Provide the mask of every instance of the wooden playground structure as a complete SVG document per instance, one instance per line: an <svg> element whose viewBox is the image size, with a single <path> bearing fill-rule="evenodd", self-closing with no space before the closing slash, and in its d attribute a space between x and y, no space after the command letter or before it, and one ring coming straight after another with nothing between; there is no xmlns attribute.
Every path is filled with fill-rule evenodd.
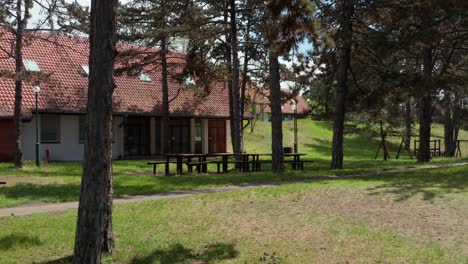
<svg viewBox="0 0 468 264"><path fill-rule="evenodd" d="M413 152L410 147L411 143L405 137L400 134L396 133L389 133L388 136L393 137L401 137L401 141L395 158L398 159L403 151L406 151L412 160L414 155L416 157L419 150L419 140L413 140ZM441 139L430 139L430 151L432 157L447 157L446 152L441 150ZM388 135L384 135L381 139L374 159L377 159L382 148L385 160L389 159L391 158L388 145L387 136ZM454 157L458 158L462 158L462 151L461 144L465 142L468 143L468 140L457 140L456 142L455 153ZM419 135L410 135L413 137L419 137Z"/></svg>

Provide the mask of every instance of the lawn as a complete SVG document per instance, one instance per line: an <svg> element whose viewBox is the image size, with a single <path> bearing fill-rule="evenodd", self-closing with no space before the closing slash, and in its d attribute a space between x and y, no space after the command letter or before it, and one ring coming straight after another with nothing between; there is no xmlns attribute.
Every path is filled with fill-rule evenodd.
<svg viewBox="0 0 468 264"><path fill-rule="evenodd" d="M175 199L143 202L114 206L114 227L117 251L113 257L106 256L105 263L322 263L468 263L468 180L466 173L468 166L397 173L391 173L363 179L343 179L306 183L288 184L276 187L257 188L213 194L207 194ZM34 216L0 218L0 238L0 263L68 263L73 250L76 210L70 210L63 213L32 215Z"/></svg>
<svg viewBox="0 0 468 264"><path fill-rule="evenodd" d="M377 143L363 134L347 134L345 141L345 170L329 170L329 161L332 133L330 123L310 120L299 120L299 151L307 153L306 159L313 159L315 163L307 163L304 172L288 170L285 175L272 175L266 165L264 172L243 174L237 173L221 174L189 175L165 177L160 174L154 177L151 173L151 169L144 160L114 161L114 193L118 196L149 194L190 189L264 182L306 179L327 175L340 175L365 171L417 166L422 165L404 155L400 160L393 159L389 161L374 160ZM0 181L7 181L7 185L0 187L0 207L9 207L34 202L56 202L77 200L79 196L81 171L81 162L63 162L44 164L38 169L32 162L27 162L25 167L20 170L14 169L11 163L0 163ZM270 124L265 122L258 122L253 134L248 130L245 136L245 147L247 152L268 152L271 144L270 129ZM293 138L292 122L288 121L284 123L284 132L285 146L292 146ZM466 159L449 159L437 158L430 163L448 163L466 161ZM395 154L396 145L392 145L393 154ZM436 133L441 133L440 129L435 129ZM210 171L215 171L215 167L211 167Z"/></svg>

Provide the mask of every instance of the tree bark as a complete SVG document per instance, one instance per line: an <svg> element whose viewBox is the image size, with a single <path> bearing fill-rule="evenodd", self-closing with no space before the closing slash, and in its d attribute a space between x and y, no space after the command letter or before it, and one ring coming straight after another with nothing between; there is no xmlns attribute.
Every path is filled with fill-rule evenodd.
<svg viewBox="0 0 468 264"><path fill-rule="evenodd" d="M445 105L444 114L444 134L445 152L445 156L450 157L454 157L456 150L456 143L458 139L459 128L460 126L461 108L459 102L459 98L451 92L447 91L446 92L444 100ZM452 95L455 96L452 101Z"/></svg>
<svg viewBox="0 0 468 264"><path fill-rule="evenodd" d="M230 16L230 34L232 61L232 101L233 115L230 117L233 119L234 131L234 153L239 154L243 152L243 148L242 143L243 139L243 129L241 115L240 94L239 71L238 48L237 32L236 13L236 9L237 9L235 0L230 0L230 6L229 10Z"/></svg>
<svg viewBox="0 0 468 264"><path fill-rule="evenodd" d="M412 123L413 123L411 107L411 98L408 98L407 102L406 100L405 113L405 147L406 149L410 149L411 145L412 131Z"/></svg>
<svg viewBox="0 0 468 264"><path fill-rule="evenodd" d="M23 42L23 36L24 30L28 16L29 11L29 7L27 5L23 6L26 13L24 18L22 15L22 0L17 0L16 12L17 20L17 25L15 33L15 72L16 76L15 81L15 90L14 113L13 124L14 122L14 163L16 168L23 168L23 155L21 143L22 115L22 88L23 69L22 71L23 63L23 56L22 52Z"/></svg>
<svg viewBox="0 0 468 264"><path fill-rule="evenodd" d="M278 56L273 53L273 51L269 51L269 59L270 89L270 99L271 115L272 137L272 171L275 173L284 173L283 137L282 128L281 95L280 78Z"/></svg>
<svg viewBox="0 0 468 264"><path fill-rule="evenodd" d="M341 0L342 16L341 29L338 35L338 53L340 61L338 68L338 84L336 92L336 96L335 117L333 131L332 156L331 169L343 169L343 158L344 154L343 149L343 139L345 115L346 110L345 107L345 103L348 90L348 71L350 66L352 42L352 23L351 18L354 11L354 0Z"/></svg>
<svg viewBox="0 0 468 264"><path fill-rule="evenodd" d="M113 74L114 70L114 61L116 54L116 23L115 18L116 0L92 0L91 4L90 53L89 61L90 69L88 95L88 108L86 137L80 198L79 204L73 263L89 264L101 263L101 253L105 242L110 242L109 237L112 233L111 229L112 205L112 96L115 86Z"/></svg>
<svg viewBox="0 0 468 264"><path fill-rule="evenodd" d="M419 162L426 162L430 161L431 157L430 146L431 132L432 114L432 85L433 87L432 78L432 51L429 47L425 47L422 52L423 62L423 78L424 86L420 89L419 116L420 129L419 134L419 148L417 157Z"/></svg>
<svg viewBox="0 0 468 264"><path fill-rule="evenodd" d="M233 108L233 98L232 93L233 89L232 74L232 56L230 44L231 42L231 38L230 34L228 21L229 17L228 11L229 5L228 0L224 1L224 26L226 42L225 49L225 56L227 72L227 78L229 98L229 103L230 125L230 129L231 141L232 149L235 150L235 123L233 117L234 113Z"/></svg>
<svg viewBox="0 0 468 264"><path fill-rule="evenodd" d="M169 103L168 80L168 76L167 53L167 39L165 36L161 41L161 60L162 72L161 70L162 78L162 121L161 123L162 127L161 131L162 135L162 154L166 154L169 153Z"/></svg>

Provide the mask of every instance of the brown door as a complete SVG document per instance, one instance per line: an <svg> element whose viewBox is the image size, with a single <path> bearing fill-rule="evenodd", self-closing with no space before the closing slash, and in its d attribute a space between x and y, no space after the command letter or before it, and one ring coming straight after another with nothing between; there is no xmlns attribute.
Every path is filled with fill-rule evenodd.
<svg viewBox="0 0 468 264"><path fill-rule="evenodd" d="M226 127L225 120L209 120L208 125L208 132L209 152L212 153L225 153L226 151Z"/></svg>
<svg viewBox="0 0 468 264"><path fill-rule="evenodd" d="M12 161L13 159L13 137L14 139L13 132L13 121L11 120L0 120L0 161Z"/></svg>

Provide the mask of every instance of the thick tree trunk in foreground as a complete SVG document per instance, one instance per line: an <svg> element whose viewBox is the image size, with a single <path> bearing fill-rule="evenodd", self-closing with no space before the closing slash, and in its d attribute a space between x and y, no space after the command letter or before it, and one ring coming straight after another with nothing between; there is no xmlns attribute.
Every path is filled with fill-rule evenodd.
<svg viewBox="0 0 468 264"><path fill-rule="evenodd" d="M23 35L24 29L26 25L27 18L29 11L29 7L26 5L24 9L26 13L23 19L22 12L22 0L17 0L17 4L16 8L17 14L17 26L15 34L15 72L16 76L15 85L14 117L13 119L14 127L14 163L16 168L23 168L23 155L21 143L21 138L22 118L21 114L22 108L22 77L23 58L22 53L23 39Z"/></svg>
<svg viewBox="0 0 468 264"><path fill-rule="evenodd" d="M231 76L232 84L232 109L233 115L230 117L233 119L234 145L234 153L238 154L243 152L243 148L242 143L243 139L243 128L241 116L240 93L239 71L238 48L237 30L236 17L236 5L235 0L230 0L229 10L230 14L230 39L231 43L232 65L232 78Z"/></svg>
<svg viewBox="0 0 468 264"><path fill-rule="evenodd" d="M429 48L424 48L422 56L423 56L423 71L424 87L419 88L421 89L419 107L419 121L420 125L419 138L419 148L417 157L419 162L429 162L431 158L430 145L431 133L432 113L432 50Z"/></svg>
<svg viewBox="0 0 468 264"><path fill-rule="evenodd" d="M351 18L354 11L354 0L341 0L342 15L341 28L338 38L338 54L340 62L338 68L338 84L336 92L336 98L335 117L333 131L332 156L331 169L343 169L343 158L344 154L343 149L343 139L345 115L346 110L345 107L346 96L348 91L348 86L347 82L348 78L348 72L350 65L352 41L352 23Z"/></svg>
<svg viewBox="0 0 468 264"><path fill-rule="evenodd" d="M272 132L272 168L273 172L278 173L283 173L284 171L283 141L282 124L281 97L280 78L278 57L271 50L269 55L270 91L271 120Z"/></svg>
<svg viewBox="0 0 468 264"><path fill-rule="evenodd" d="M116 54L115 44L116 40L115 33L115 16L116 0L92 0L91 8L90 55L89 61L90 69L88 95L88 105L87 128L83 166L83 173L81 187L73 262L87 264L101 263L101 254L103 247L110 242L108 235L112 235L111 226L112 187L112 96L115 84L113 75L114 61Z"/></svg>
<svg viewBox="0 0 468 264"><path fill-rule="evenodd" d="M162 135L162 153L165 154L169 153L169 104L168 81L168 76L167 53L167 39L163 38L161 45L161 50L162 82L162 118L161 123L162 127L161 131Z"/></svg>

